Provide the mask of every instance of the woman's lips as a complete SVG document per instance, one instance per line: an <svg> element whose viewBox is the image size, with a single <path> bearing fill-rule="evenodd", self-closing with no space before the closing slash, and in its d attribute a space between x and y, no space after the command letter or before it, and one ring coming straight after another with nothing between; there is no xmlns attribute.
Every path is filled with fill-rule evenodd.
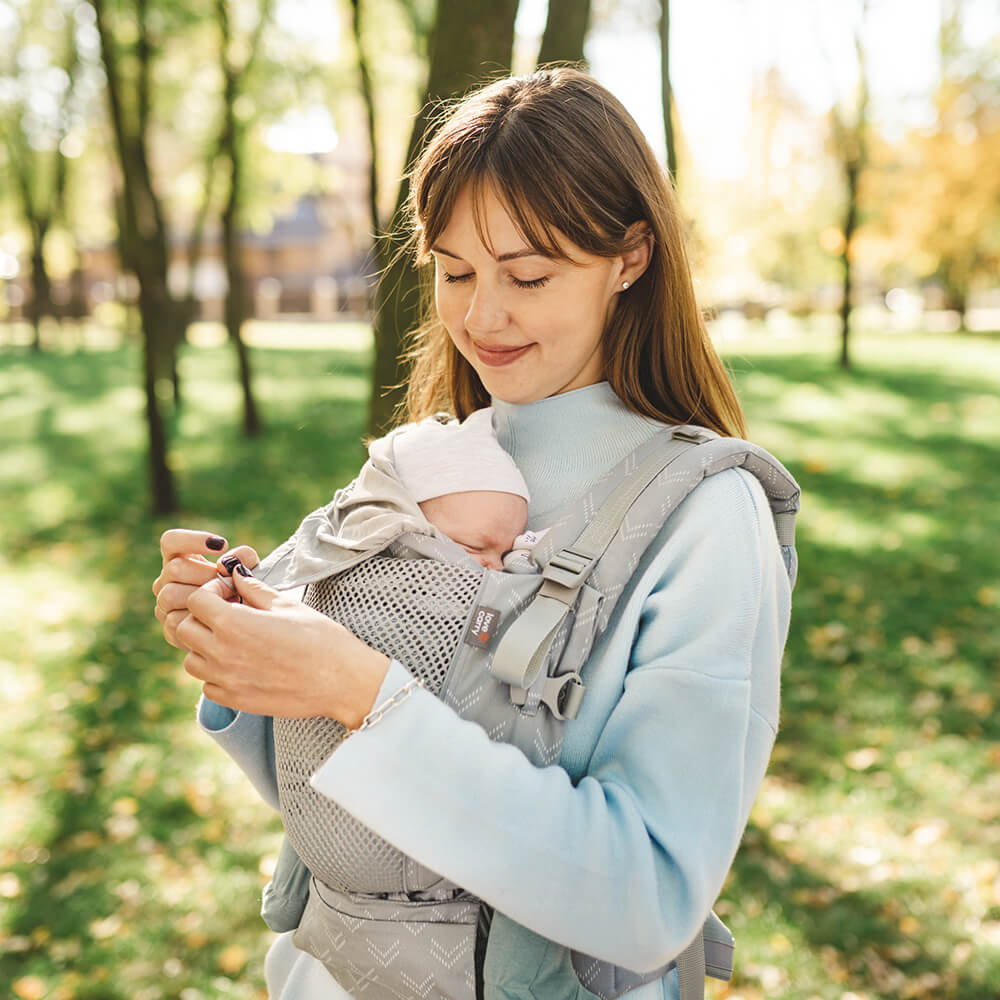
<svg viewBox="0 0 1000 1000"><path fill-rule="evenodd" d="M501 367L513 363L527 353L533 345L529 344L517 347L490 346L490 347L473 342L473 346L477 356L483 364L493 367Z"/></svg>

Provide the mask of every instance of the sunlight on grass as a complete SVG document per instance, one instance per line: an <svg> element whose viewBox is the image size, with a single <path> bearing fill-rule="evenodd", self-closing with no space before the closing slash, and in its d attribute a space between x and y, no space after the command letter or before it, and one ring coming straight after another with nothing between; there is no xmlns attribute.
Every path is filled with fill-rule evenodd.
<svg viewBox="0 0 1000 1000"><path fill-rule="evenodd" d="M136 345L47 355L0 354L0 606L0 751L4 800L0 848L0 995L68 1000L202 1000L263 998L262 960L269 937L256 912L280 839L278 820L192 722L198 687L160 636L151 613L158 533L174 521L202 526L267 551L352 477L361 459L371 337L364 325L254 324L249 337L266 434L255 442L243 439L235 360L218 327L200 327L180 358L184 403L179 413L164 405L184 512L155 524L149 517ZM756 441L777 454L804 486L799 538L801 569L784 669L782 725L770 770L719 907L738 938L733 984L709 986L708 996L731 1000L994 1000L1000 993L1000 707L998 703L1000 576L995 552L1000 523L1000 340L987 337L866 334L855 339L856 372L837 371L835 324L720 334Z"/></svg>

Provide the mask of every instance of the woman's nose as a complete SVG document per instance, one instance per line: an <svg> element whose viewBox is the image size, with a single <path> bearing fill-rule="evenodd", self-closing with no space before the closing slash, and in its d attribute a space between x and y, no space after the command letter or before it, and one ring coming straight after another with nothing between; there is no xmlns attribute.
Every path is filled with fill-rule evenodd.
<svg viewBox="0 0 1000 1000"><path fill-rule="evenodd" d="M498 294L483 288L481 283L475 290L466 315L465 324L467 329L472 332L493 332L505 328L508 322L506 312Z"/></svg>

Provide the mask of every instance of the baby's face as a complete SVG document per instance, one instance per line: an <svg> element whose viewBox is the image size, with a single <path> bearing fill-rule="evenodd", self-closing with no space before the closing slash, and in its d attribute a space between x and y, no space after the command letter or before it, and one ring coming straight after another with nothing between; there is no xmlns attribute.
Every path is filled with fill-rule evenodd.
<svg viewBox="0 0 1000 1000"><path fill-rule="evenodd" d="M448 494L419 503L424 516L442 532L459 544L487 569L502 570L502 555L513 547L514 538L525 530L527 523L527 503L525 499L514 494L489 491L468 491Z"/></svg>

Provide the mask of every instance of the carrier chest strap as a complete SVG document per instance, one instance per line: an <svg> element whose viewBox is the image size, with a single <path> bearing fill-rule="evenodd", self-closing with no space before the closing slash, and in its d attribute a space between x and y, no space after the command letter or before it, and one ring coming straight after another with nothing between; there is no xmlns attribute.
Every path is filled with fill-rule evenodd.
<svg viewBox="0 0 1000 1000"><path fill-rule="evenodd" d="M489 669L494 676L510 685L516 699L517 689L526 690L536 681L556 635L574 604L581 588L621 527L622 521L635 501L668 465L703 439L693 434L675 432L672 438L628 475L601 506L577 540L554 555L542 572L543 582L537 595L501 637Z"/></svg>

